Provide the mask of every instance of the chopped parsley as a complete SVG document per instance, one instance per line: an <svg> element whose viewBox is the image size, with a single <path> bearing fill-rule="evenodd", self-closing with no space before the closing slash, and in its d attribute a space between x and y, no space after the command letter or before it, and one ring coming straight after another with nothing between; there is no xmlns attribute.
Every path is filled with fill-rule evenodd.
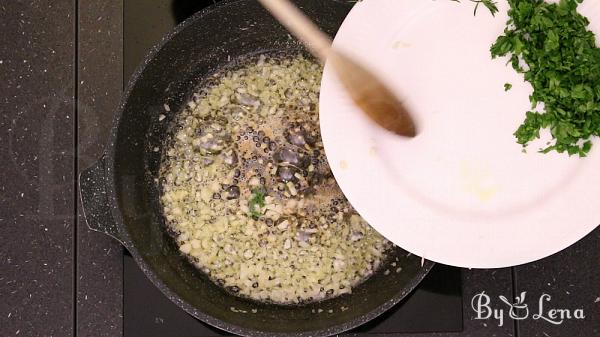
<svg viewBox="0 0 600 337"><path fill-rule="evenodd" d="M505 91L509 91L512 87L512 84L510 83L505 83L504 85L504 89Z"/></svg>
<svg viewBox="0 0 600 337"><path fill-rule="evenodd" d="M249 212L249 216L257 220L262 214L262 209L265 205L265 199L266 193L261 189L254 189L251 197L248 203Z"/></svg>
<svg viewBox="0 0 600 337"><path fill-rule="evenodd" d="M589 20L577 12L577 6L584 0L562 0L558 3L548 3L542 0L508 0L510 7L508 13L510 18L504 32L491 47L491 57L510 56L509 62L516 71L523 74L525 80L533 86L533 92L530 96L532 110L527 112L524 121L514 134L519 144L526 146L531 141L540 137L540 129L548 129L554 139L539 151L544 153L555 151L583 157L589 152L592 146L590 138L600 136L600 50L596 45L595 35L587 29Z"/></svg>

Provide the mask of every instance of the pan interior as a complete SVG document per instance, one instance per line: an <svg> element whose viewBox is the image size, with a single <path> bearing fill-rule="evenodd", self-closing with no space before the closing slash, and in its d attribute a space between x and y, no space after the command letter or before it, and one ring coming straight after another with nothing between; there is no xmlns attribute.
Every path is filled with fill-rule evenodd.
<svg viewBox="0 0 600 337"><path fill-rule="evenodd" d="M146 274L177 303L197 318L233 332L261 331L267 333L299 333L322 330L337 326L337 331L345 330L366 321L384 310L412 289L425 273L420 259L399 249L390 254L389 264L397 258L396 265L382 266L376 274L353 290L352 294L320 302L297 306L287 306L262 303L234 296L217 286L180 255L176 244L167 230L159 201L159 187L156 181L159 173L161 150L169 136L174 114L165 114L165 120L159 122L159 116L165 112L164 104L169 105L171 111L178 111L189 99L196 86L208 75L232 60L259 53L294 52L302 48L254 1L238 1L214 8L187 21L177 34L171 35L159 51L145 61L145 66L129 85L130 93L124 106L118 126L114 147L114 164L110 172L114 178L116 197L130 243L128 247ZM299 5L326 31L333 35L349 10L349 6L330 1L306 0ZM392 270L390 275L383 275L384 270ZM401 272L394 273L401 266Z"/></svg>

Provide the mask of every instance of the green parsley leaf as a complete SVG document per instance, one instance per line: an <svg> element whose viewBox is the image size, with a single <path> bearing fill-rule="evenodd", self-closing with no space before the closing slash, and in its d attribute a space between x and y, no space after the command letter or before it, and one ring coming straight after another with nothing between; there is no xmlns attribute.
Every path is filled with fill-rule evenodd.
<svg viewBox="0 0 600 337"><path fill-rule="evenodd" d="M262 209L265 205L265 199L266 193L261 189L257 189L252 190L252 195L248 203L249 212L249 216L257 220L262 214Z"/></svg>
<svg viewBox="0 0 600 337"><path fill-rule="evenodd" d="M475 3L474 14L475 16L477 13L477 11L480 5L484 5L489 10L493 17L498 12L497 3L495 0L469 0L474 3ZM450 0L452 1L460 3L460 0Z"/></svg>
<svg viewBox="0 0 600 337"><path fill-rule="evenodd" d="M474 11L474 16L475 14L476 16L479 5L483 5L489 10L493 17L498 11L497 5L496 1L490 0L469 0L472 2L476 3Z"/></svg>
<svg viewBox="0 0 600 337"><path fill-rule="evenodd" d="M504 85L504 89L505 91L509 91L512 87L512 84L510 83L505 83Z"/></svg>

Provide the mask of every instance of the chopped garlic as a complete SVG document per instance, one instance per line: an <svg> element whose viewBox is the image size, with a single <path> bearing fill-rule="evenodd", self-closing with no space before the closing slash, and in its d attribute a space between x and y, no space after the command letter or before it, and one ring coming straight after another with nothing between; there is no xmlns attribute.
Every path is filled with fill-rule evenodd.
<svg viewBox="0 0 600 337"><path fill-rule="evenodd" d="M260 61L237 69L219 72L209 81L211 85L194 94L192 100L174 117L177 127L161 164L162 194L161 201L168 226L178 234L176 241L182 254L188 256L193 264L215 281L239 295L259 300L286 304L320 300L352 292L352 287L368 278L381 264L391 244L369 226L350 206L332 177L324 153L318 126L318 93L320 88L321 66L303 57L276 59L261 56ZM231 311L242 314L247 311L231 307ZM165 104L165 114L171 109ZM158 119L167 118L162 113Z"/></svg>

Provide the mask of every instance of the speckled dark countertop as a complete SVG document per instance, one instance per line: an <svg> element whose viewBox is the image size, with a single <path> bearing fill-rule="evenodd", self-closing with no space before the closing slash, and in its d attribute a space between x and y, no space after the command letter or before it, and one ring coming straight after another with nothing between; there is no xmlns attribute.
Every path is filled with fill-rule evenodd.
<svg viewBox="0 0 600 337"><path fill-rule="evenodd" d="M71 335L73 330L74 209L74 149L75 109L74 102L75 36L74 31L76 16L73 4L65 1L34 1L28 2L4 1L0 5L0 93L1 114L0 141L2 148L0 159L2 170L0 177L0 223L2 243L0 250L0 289L2 300L0 306L0 334L4 336Z"/></svg>
<svg viewBox="0 0 600 337"><path fill-rule="evenodd" d="M0 228L2 232L0 286L0 336L123 336L123 249L114 241L88 230L80 214L76 184L77 172L88 166L100 156L108 129L123 86L123 0L65 1L5 1L0 4L0 89L1 125ZM600 336L600 228L570 248L543 260L514 268L494 270L463 270L463 333L419 335L424 336L548 336L587 337ZM495 319L477 320L471 306L471 298L483 291L490 296L494 308L509 310L497 297L504 294L508 299L525 291L531 315L539 313L539 297L545 292L552 298L544 303L544 313L551 309L583 309L585 319L566 319L562 324L552 324L541 318L513 321L507 317L501 327ZM148 1L148 11L164 8L170 0ZM156 23L158 31L169 28L169 24Z"/></svg>

